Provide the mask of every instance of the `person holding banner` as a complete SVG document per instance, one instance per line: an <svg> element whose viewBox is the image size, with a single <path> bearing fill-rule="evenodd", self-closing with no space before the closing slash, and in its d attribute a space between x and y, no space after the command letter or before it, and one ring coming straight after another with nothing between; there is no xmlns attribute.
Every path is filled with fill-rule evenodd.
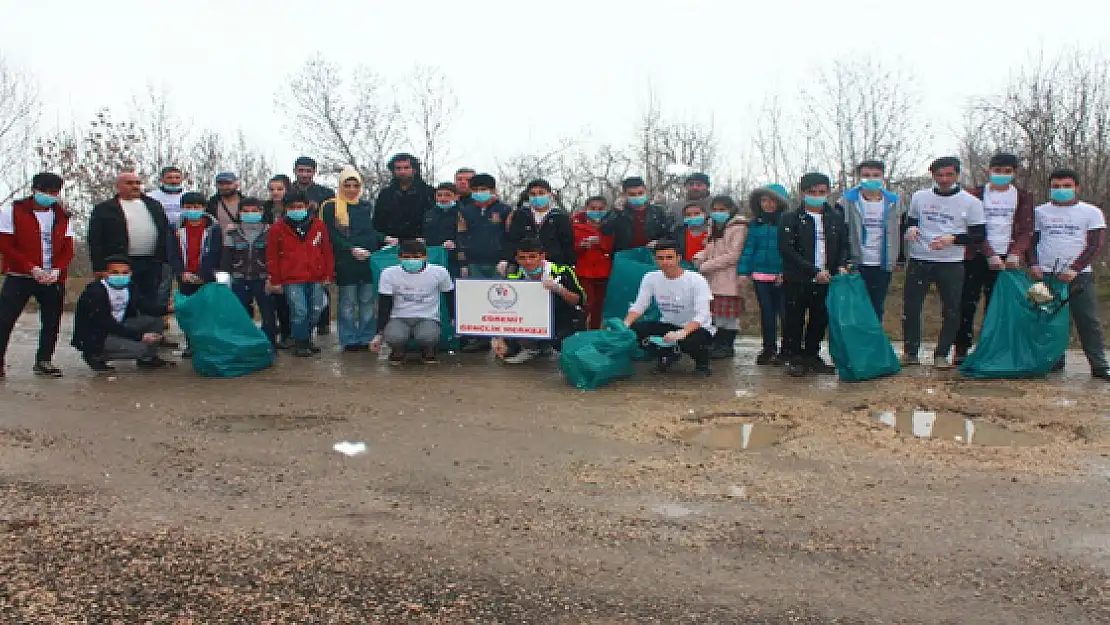
<svg viewBox="0 0 1110 625"><path fill-rule="evenodd" d="M585 328L585 316L584 305L586 300L583 289L573 267L548 262L542 245L537 239L527 238L517 242L515 258L518 268L506 277L510 280L539 280L554 298L553 337L550 341L494 338L492 344L495 355L508 364L520 364L530 361L541 352L542 348L550 346L557 350L564 339Z"/></svg>
<svg viewBox="0 0 1110 625"><path fill-rule="evenodd" d="M635 331L640 342L657 360L656 373L665 373L686 353L695 360L695 374L706 377L710 375L710 348L716 330L712 324L711 302L713 298L709 284L703 276L682 267L678 243L663 239L655 244L655 259L659 270L644 275L637 296L624 320L625 325ZM660 321L648 321L640 319L653 300L661 312Z"/></svg>
<svg viewBox="0 0 1110 625"><path fill-rule="evenodd" d="M400 244L398 254L400 265L386 268L379 277L377 334L369 344L370 351L378 352L383 342L390 347L389 364L398 366L404 362L409 342L415 342L421 353L424 364L437 364L436 349L441 337L440 314L441 294L453 293L454 284L448 270L441 266L429 264L426 245L418 240L406 240ZM447 297L449 317L455 317L454 297Z"/></svg>

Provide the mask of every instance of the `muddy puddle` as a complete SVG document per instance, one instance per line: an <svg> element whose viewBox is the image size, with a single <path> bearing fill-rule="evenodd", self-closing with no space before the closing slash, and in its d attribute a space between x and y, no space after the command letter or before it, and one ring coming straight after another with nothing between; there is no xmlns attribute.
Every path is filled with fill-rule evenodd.
<svg viewBox="0 0 1110 625"><path fill-rule="evenodd" d="M790 429L786 426L755 422L715 424L689 428L679 433L678 438L685 443L720 450L749 450L769 447L781 441Z"/></svg>
<svg viewBox="0 0 1110 625"><path fill-rule="evenodd" d="M1016 384L998 383L964 382L960 382L952 385L952 392L963 396L975 398L991 398L1014 399L1026 396L1026 391L1016 386Z"/></svg>
<svg viewBox="0 0 1110 625"><path fill-rule="evenodd" d="M876 413L875 417L880 423L893 428L898 432L918 438L930 438L954 441L969 445L993 447L1018 447L1044 445L1048 442L1046 438L1033 433L1014 431L998 425L968 418L956 414L921 410L916 410L898 413L889 411Z"/></svg>

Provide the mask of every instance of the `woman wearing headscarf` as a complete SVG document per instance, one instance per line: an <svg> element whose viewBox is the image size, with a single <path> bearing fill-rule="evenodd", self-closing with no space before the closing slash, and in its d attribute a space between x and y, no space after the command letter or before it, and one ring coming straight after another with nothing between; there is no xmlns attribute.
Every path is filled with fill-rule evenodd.
<svg viewBox="0 0 1110 625"><path fill-rule="evenodd" d="M321 217L328 228L335 259L335 272L339 295L338 322L338 338L343 351L367 351L376 329L373 318L375 299L369 256L381 247L383 239L373 226L371 202L362 199L362 178L358 171L348 167L340 173L337 197L322 202L320 209Z"/></svg>

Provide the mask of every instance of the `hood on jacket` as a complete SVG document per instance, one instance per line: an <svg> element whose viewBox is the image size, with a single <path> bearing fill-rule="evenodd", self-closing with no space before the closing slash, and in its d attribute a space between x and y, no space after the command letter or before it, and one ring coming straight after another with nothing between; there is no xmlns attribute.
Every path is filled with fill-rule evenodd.
<svg viewBox="0 0 1110 625"><path fill-rule="evenodd" d="M763 217L764 213L761 203L761 199L766 195L774 199L778 208L777 214L781 215L790 208L786 198L766 187L754 190L749 197L749 203L750 209L754 218L759 219Z"/></svg>

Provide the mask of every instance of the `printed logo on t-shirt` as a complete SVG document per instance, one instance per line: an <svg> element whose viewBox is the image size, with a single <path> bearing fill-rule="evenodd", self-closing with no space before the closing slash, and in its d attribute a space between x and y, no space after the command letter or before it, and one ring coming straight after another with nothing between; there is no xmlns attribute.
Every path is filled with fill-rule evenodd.
<svg viewBox="0 0 1110 625"><path fill-rule="evenodd" d="M921 220L947 227L955 223L957 216L945 210L940 206L927 204L920 210Z"/></svg>
<svg viewBox="0 0 1110 625"><path fill-rule="evenodd" d="M1086 228L1086 224L1080 223L1069 216L1042 216L1041 221L1041 226L1042 236L1046 235L1052 237L1074 237L1085 236Z"/></svg>

